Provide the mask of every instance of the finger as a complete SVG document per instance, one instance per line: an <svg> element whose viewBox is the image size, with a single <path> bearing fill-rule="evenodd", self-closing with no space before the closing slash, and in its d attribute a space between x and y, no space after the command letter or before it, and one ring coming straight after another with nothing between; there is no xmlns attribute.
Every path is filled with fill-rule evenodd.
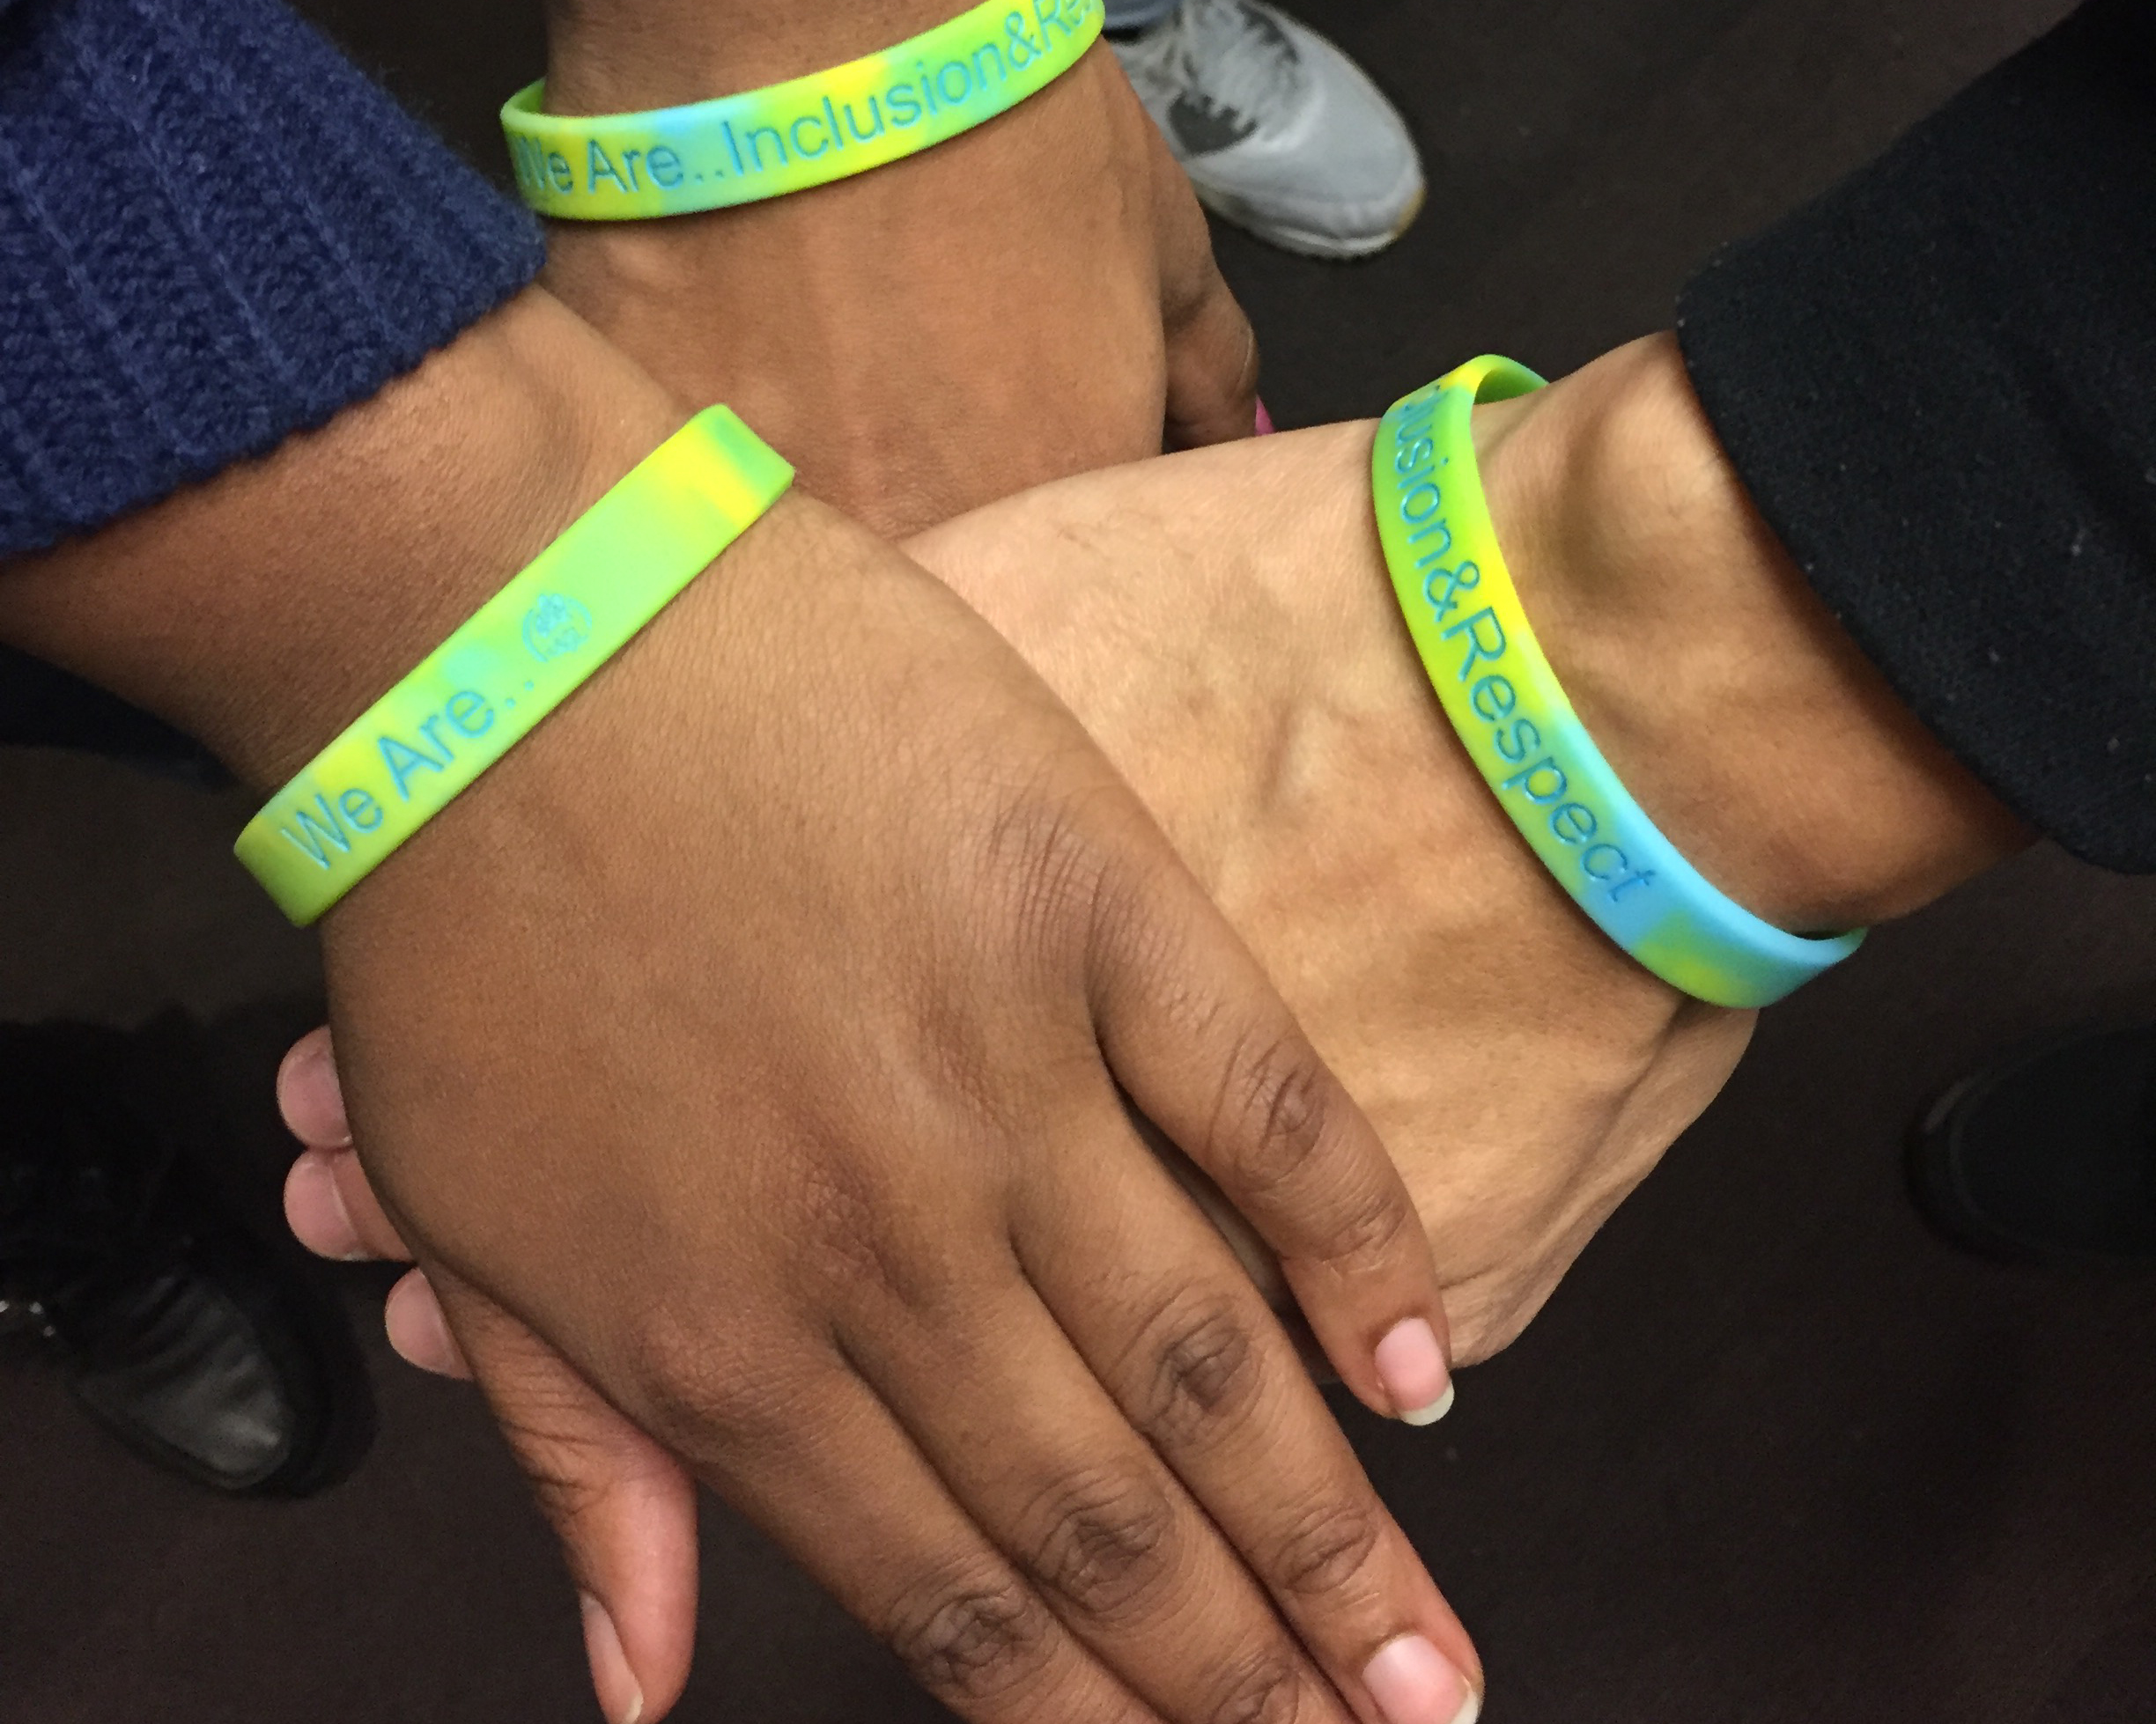
<svg viewBox="0 0 2156 1724"><path fill-rule="evenodd" d="M366 1260L374 1255L365 1248L338 1190L332 1152L307 1148L294 1160L284 1182L283 1195L284 1212L289 1229L300 1244L317 1256L336 1261Z"/></svg>
<svg viewBox="0 0 2156 1724"><path fill-rule="evenodd" d="M318 1255L340 1260L375 1258L410 1262L413 1256L378 1202L367 1176L354 1154L329 1028L325 1024L296 1041L281 1063L276 1082L278 1108L287 1127L307 1148L288 1174L284 1193L286 1219L296 1238Z"/></svg>
<svg viewBox="0 0 2156 1724"><path fill-rule="evenodd" d="M284 1182L284 1202L287 1224L299 1241L318 1256L342 1261L376 1259L410 1262L412 1254L382 1210L363 1168L351 1150L307 1149L296 1160Z"/></svg>
<svg viewBox="0 0 2156 1724"><path fill-rule="evenodd" d="M1147 122L1154 172L1156 225L1161 263L1162 312L1167 367L1164 444L1171 451L1252 436L1258 423L1259 350L1253 329L1218 268L1211 245L1210 231L1186 175L1169 153L1156 127Z"/></svg>
<svg viewBox="0 0 2156 1724"><path fill-rule="evenodd" d="M1429 1244L1404 1182L1366 1117L1315 1050L1249 953L1192 881L1178 899L1153 878L1140 889L1105 892L1096 921L1096 1022L1109 1065L1140 1109L1207 1175L1272 1249L1317 1340L1347 1386L1372 1411L1421 1424L1442 1416L1451 1400L1443 1305Z"/></svg>
<svg viewBox="0 0 2156 1724"><path fill-rule="evenodd" d="M966 1288L930 1322L882 1319L849 1341L849 1356L893 1410L960 1503L1038 1591L1067 1627L1163 1719L1200 1724L1224 1718L1291 1718L1307 1724L1349 1724L1354 1717L1284 1625L1235 1550L1111 1398L1014 1264L1008 1286ZM1131 1261L1115 1249L1092 1260L1096 1292L1103 1265ZM909 1410L934 1406L938 1416L909 1418ZM1204 1229L1192 1216L1186 1244Z"/></svg>
<svg viewBox="0 0 2156 1724"><path fill-rule="evenodd" d="M349 1148L352 1141L335 1065L330 1029L326 1024L306 1034L292 1045L280 1063L276 1080L277 1101L285 1126L301 1143L314 1149Z"/></svg>
<svg viewBox="0 0 2156 1724"><path fill-rule="evenodd" d="M577 1589L594 1690L609 1724L653 1724L678 1700L692 1660L698 1588L696 1503L693 1483L683 1467L609 1404L545 1343L512 1315L461 1283L450 1279L456 1328L469 1349L489 1402L561 1543ZM414 1272L397 1289L425 1282Z"/></svg>
<svg viewBox="0 0 2156 1724"><path fill-rule="evenodd" d="M681 1450L702 1458L698 1470L741 1511L790 1551L823 1588L892 1650L917 1682L951 1711L977 1724L1162 1724L1162 1720L1067 1632L1037 1589L981 1531L868 1387L836 1359L808 1385L730 1384L688 1399L668 1423Z"/></svg>
<svg viewBox="0 0 2156 1724"><path fill-rule="evenodd" d="M1209 248L1180 302L1163 305L1167 381L1163 444L1170 451L1250 438L1257 431L1259 353L1253 328L1214 262Z"/></svg>
<svg viewBox="0 0 2156 1724"><path fill-rule="evenodd" d="M1089 1367L1244 1561L1325 1675L1362 1718L1388 1724L1463 1724L1480 1709L1480 1665L1471 1642L1403 1532L1381 1501L1305 1370L1296 1346L1199 1208L1150 1160L1132 1163L1127 1192L1104 1193L1095 1174L1084 1192L1045 1182L1015 1233L1028 1273ZM1106 1280L1097 1271L1104 1261L1141 1267Z"/></svg>
<svg viewBox="0 0 2156 1724"><path fill-rule="evenodd" d="M469 1380L475 1374L447 1322L426 1272L415 1268L399 1279L385 1300L384 1325L392 1348L410 1364L431 1373Z"/></svg>

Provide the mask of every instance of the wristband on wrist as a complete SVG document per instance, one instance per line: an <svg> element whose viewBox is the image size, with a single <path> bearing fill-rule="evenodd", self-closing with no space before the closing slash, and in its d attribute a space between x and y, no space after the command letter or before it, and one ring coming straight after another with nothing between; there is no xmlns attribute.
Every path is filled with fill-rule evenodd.
<svg viewBox="0 0 2156 1724"><path fill-rule="evenodd" d="M1750 1008L1771 1003L1857 949L1863 930L1818 939L1787 933L1741 908L1704 879L1656 827L1625 788L1578 718L1532 633L1499 547L1480 480L1470 424L1473 405L1532 392L1544 379L1510 361L1486 355L1395 403L1379 424L1371 463L1378 532L1397 596L1432 685L1468 755L1530 846L1586 914L1641 964L1683 992L1719 1006Z"/></svg>
<svg viewBox="0 0 2156 1724"><path fill-rule="evenodd" d="M587 220L637 219L727 207L795 192L899 160L969 130L1037 92L1077 63L1101 32L1104 0L986 0L958 17L887 49L820 72L716 99L643 112L595 116L564 116L543 113L543 80L515 93L500 111L519 190L528 206L546 217Z"/></svg>
<svg viewBox="0 0 2156 1724"><path fill-rule="evenodd" d="M334 740L247 823L234 852L295 925L310 925L539 723L765 512L790 485L794 470L723 405L699 413L625 475L410 674Z"/></svg>

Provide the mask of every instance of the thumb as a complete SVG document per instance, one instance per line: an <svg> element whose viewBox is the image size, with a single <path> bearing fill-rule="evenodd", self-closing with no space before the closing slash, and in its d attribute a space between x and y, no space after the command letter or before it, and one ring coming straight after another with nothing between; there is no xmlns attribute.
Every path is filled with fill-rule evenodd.
<svg viewBox="0 0 2156 1724"><path fill-rule="evenodd" d="M696 1488L683 1466L606 1401L548 1343L491 1299L437 1266L430 1276L445 1315L545 1514L558 1536L579 1595L594 1686L608 1724L652 1724L675 1706L685 1684L693 1653L698 1580Z"/></svg>

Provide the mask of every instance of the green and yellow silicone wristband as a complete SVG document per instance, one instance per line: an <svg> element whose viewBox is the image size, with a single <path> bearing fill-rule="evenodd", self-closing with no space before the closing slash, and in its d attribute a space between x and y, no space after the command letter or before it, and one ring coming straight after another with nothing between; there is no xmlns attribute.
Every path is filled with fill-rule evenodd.
<svg viewBox="0 0 2156 1724"><path fill-rule="evenodd" d="M514 745L639 631L786 491L794 469L725 407L716 405L698 415L625 475L408 675L332 741L247 823L234 852L295 925L310 925Z"/></svg>
<svg viewBox="0 0 2156 1724"><path fill-rule="evenodd" d="M1470 421L1476 402L1517 396L1543 386L1540 377L1509 360L1485 355L1397 402L1380 423L1372 455L1373 494L1379 534L1399 602L1437 697L1472 761L1529 845L1576 904L1621 947L1674 988L1718 1006L1751 1008L1771 1003L1853 952L1864 938L1862 929L1817 939L1784 932L1745 910L1709 883L1663 835L1626 789L1577 717L1530 626L1498 543L1480 483Z"/></svg>
<svg viewBox="0 0 2156 1724"><path fill-rule="evenodd" d="M713 210L796 192L892 163L956 136L1023 102L1074 65L1098 36L1104 22L1104 0L987 0L964 14L896 46L829 70L735 95L662 109L600 116L565 116L543 113L543 81L518 92L500 111L519 190L528 205L543 216L578 220L637 219Z"/></svg>

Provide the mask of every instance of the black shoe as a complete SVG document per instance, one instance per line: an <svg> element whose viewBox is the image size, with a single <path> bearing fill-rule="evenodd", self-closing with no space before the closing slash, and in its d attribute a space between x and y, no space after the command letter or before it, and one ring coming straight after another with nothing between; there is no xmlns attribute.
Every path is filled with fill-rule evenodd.
<svg viewBox="0 0 2156 1724"><path fill-rule="evenodd" d="M1908 1161L1913 1196L1926 1221L1952 1241L1989 1256L2058 1268L2108 1269L2156 1267L2156 1024L2126 1028L2084 1029L2041 1045L1958 1083L1936 1101L1912 1132Z"/></svg>
<svg viewBox="0 0 2156 1724"><path fill-rule="evenodd" d="M373 1409L362 1367L342 1318L222 1212L160 1124L170 1096L152 1097L142 1038L84 1025L0 1026L0 1318L59 1363L78 1403L101 1425L153 1463L224 1493L291 1497L318 1492L351 1471L372 1439Z"/></svg>

